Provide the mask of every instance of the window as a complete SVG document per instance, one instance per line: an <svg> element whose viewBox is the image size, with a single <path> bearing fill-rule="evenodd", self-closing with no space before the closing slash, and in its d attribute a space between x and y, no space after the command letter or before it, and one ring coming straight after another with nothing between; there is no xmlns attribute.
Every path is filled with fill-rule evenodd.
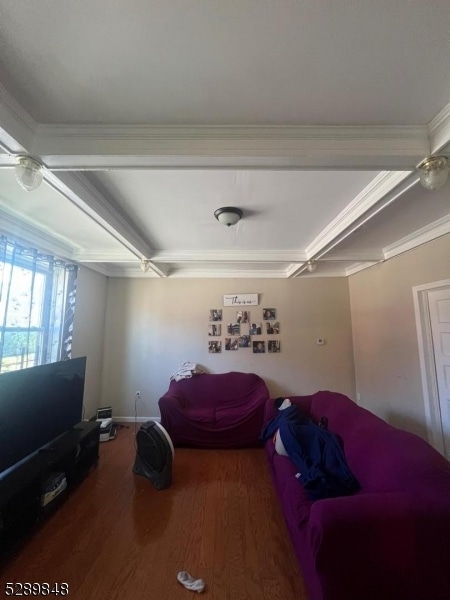
<svg viewBox="0 0 450 600"><path fill-rule="evenodd" d="M0 235L0 372L15 370L71 358L72 331L76 289L77 267L32 248L27 248Z"/></svg>

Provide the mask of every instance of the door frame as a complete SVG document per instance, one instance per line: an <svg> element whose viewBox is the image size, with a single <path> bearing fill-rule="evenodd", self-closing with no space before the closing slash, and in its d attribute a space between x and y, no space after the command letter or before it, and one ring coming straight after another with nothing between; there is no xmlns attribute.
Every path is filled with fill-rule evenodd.
<svg viewBox="0 0 450 600"><path fill-rule="evenodd" d="M450 288L450 279L448 279L412 287L420 364L427 433L429 443L444 455L444 437L442 428L441 413L437 383L429 307L428 293L441 289Z"/></svg>

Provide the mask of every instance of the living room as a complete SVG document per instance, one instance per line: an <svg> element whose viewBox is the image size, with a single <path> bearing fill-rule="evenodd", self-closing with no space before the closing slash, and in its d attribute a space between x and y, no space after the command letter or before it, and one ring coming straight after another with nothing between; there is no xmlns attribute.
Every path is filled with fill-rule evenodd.
<svg viewBox="0 0 450 600"><path fill-rule="evenodd" d="M276 562L277 548L295 561L259 448L245 454L193 454L213 480L216 467L230 474L233 492L226 492L225 479L207 482L193 469L187 449L176 450L173 499L133 476L134 434L141 423L161 417L158 402L168 389L171 375L187 360L200 364L208 373L251 372L263 378L271 398L307 396L325 389L342 394L391 425L421 437L448 459L450 455L446 345L439 354L430 321L436 295L450 290L450 184L445 179L450 153L449 8L441 3L402 2L369 7L355 2L233 4L131 2L133 6L105 1L89 10L45 1L34 6L11 5L2 8L5 34L0 42L0 237L70 264L77 269L70 357L87 357L83 404L84 418L92 418L100 406L112 406L113 418L125 426L111 443L101 444L99 467L40 530L16 565L32 564L40 536L50 546L65 516L73 512L71 535L88 516L73 500L79 494L98 520L96 538L109 526L100 509L102 501L139 536L133 543L124 524L122 552L129 553L147 542L136 526L159 528L155 516L136 517L149 501L168 528L160 527L165 553L157 567L165 571L158 593L175 598L179 585L162 561L181 569L189 549L216 598L303 597L302 584L288 584L300 571ZM212 504L231 501L229 545L216 558L233 580L232 544L246 531L239 553L245 566L265 560L256 547L277 540L266 556L267 579L261 565L246 588L244 571L236 588L222 581L201 544L216 544L206 535L215 515ZM77 559L69 566L76 595L90 599L101 591L91 584L95 573L79 559L90 538L81 525ZM207 518L180 555L170 548L170 536L183 527L183 493L192 527L196 510ZM258 494L264 500L251 522L273 520L256 540L240 519L238 500L258 504ZM237 328L239 306L225 304L224 296L256 296L249 309L250 322ZM118 553L97 543L105 573ZM221 207L234 211L237 221L228 227L218 217ZM75 574L82 563L89 572L89 590ZM255 468L246 500L242 472ZM141 572L135 597L150 597ZM212 311L221 311L220 330L210 331ZM131 559L116 566L134 573ZM122 585L117 597L134 597ZM210 529L219 532L224 524L214 521ZM191 479L204 482L197 493ZM64 552L55 544L48 556ZM249 336L245 345L238 345L238 336ZM266 309L274 310L274 320L266 319ZM262 332L249 335L253 322Z"/></svg>
<svg viewBox="0 0 450 600"><path fill-rule="evenodd" d="M448 279L448 265L446 261L450 242L449 235L349 278L315 278L289 280L245 279L154 280L106 278L86 269L80 269L74 326L73 355L87 355L90 362L85 397L86 414L91 416L99 405L111 405L118 417L135 418L135 390L142 393L137 409L139 417L159 417L157 402L168 388L170 375L186 360L199 362L211 373L238 371L255 372L265 379L273 397L294 394L308 394L321 389L331 389L345 394L362 405L394 425L407 429L427 439L426 424L412 288L427 283ZM263 305L275 306L280 324L281 353L258 355L248 348L213 355L208 352L209 311L215 307L223 310L223 326L234 319L237 309L223 306L223 295L243 292L259 294L259 306L251 307L251 317L263 321ZM324 346L317 345L317 338L324 338ZM274 336L260 335L263 340Z"/></svg>

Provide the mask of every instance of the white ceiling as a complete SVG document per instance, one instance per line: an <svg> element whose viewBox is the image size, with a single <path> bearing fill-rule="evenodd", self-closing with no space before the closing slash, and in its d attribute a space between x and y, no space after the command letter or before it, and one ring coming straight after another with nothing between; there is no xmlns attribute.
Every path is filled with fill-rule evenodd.
<svg viewBox="0 0 450 600"><path fill-rule="evenodd" d="M31 0L1 3L0 50L0 229L111 276L172 277L255 277L346 276L450 231L450 183L436 193L425 192L417 183L416 166L428 155L450 152L450 3L439 0L381 0L373 4L350 0L312 2L304 0L220 2L139 0L104 0L91 4ZM15 182L13 168L19 154L30 154L45 165L44 183L36 192L26 193ZM214 209L232 204L245 213L236 227L224 228L213 218ZM307 259L318 259L318 269L312 276L304 269ZM141 258L151 259L151 270L145 274L139 268Z"/></svg>

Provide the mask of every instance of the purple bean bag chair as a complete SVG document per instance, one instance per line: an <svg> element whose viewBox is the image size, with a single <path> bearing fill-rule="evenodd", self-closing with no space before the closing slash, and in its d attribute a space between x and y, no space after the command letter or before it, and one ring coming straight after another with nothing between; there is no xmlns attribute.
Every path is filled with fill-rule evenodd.
<svg viewBox="0 0 450 600"><path fill-rule="evenodd" d="M269 392L262 378L253 373L231 372L220 374L203 374L179 381L171 381L168 391L158 400L161 414L161 423L169 434L175 446L184 446L198 448L239 448L261 446L259 438L265 419L265 413Z"/></svg>

